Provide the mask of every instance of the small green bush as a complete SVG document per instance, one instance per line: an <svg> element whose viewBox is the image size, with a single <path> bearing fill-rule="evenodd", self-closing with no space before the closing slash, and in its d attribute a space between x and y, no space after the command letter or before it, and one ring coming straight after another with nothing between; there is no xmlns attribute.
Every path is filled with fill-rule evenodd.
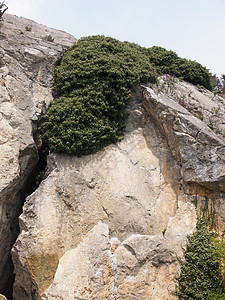
<svg viewBox="0 0 225 300"><path fill-rule="evenodd" d="M156 46L154 46L148 49L148 53L150 60L153 64L157 66L158 72L161 74L171 74L171 76L174 72L173 68L175 67L174 65L177 60L179 59L178 55L174 52L173 51L169 51L164 48Z"/></svg>
<svg viewBox="0 0 225 300"><path fill-rule="evenodd" d="M196 227L196 231L193 235L188 238L187 246L184 255L186 261L182 264L180 276L178 280L179 285L179 289L178 293L179 299L184 300L205 300L214 293L216 294L220 289L221 284L219 278L219 265L215 258L214 254L215 246L213 240L212 241L213 232L208 229L209 223L205 218L199 218Z"/></svg>
<svg viewBox="0 0 225 300"><path fill-rule="evenodd" d="M44 117L41 129L43 138L47 143L51 151L62 152L79 156L93 153L112 143L119 141L123 138L123 131L125 127L126 115L126 108L133 85L140 82L156 82L155 71L148 58L142 51L142 47L138 46L134 47L127 43L123 43L115 39L102 36L93 36L80 39L64 56L59 66L55 68L54 79L54 88L58 96L52 103L50 108Z"/></svg>
<svg viewBox="0 0 225 300"><path fill-rule="evenodd" d="M154 46L148 49L149 56L152 63L156 65L159 74L169 74L174 75L179 78L196 85L200 85L208 89L208 90L212 90L212 77L207 69L197 62L178 57L178 56L175 52L167 50L161 47Z"/></svg>

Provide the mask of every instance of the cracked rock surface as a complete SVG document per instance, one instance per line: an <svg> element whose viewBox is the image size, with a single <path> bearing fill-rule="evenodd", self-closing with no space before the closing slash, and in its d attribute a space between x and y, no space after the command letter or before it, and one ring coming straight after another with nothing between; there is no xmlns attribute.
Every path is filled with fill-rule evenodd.
<svg viewBox="0 0 225 300"><path fill-rule="evenodd" d="M150 85L138 86L134 89L128 110L130 114L127 124L124 140L93 155L77 158L52 153L49 157L47 176L36 191L26 198L22 214L19 219L20 227L20 234L13 247L12 254L15 276L13 298L17 300L50 300L97 299L176 300L176 277L179 272L187 235L195 231L196 217L203 209L206 214L213 211L219 234L223 234L225 230L224 159L224 115L218 113L224 111L223 98L215 97L212 93L171 77L161 77L158 85ZM1 204L0 251L1 257L0 282L3 286L6 277L7 261L12 241L12 224L18 213L17 203L21 201L20 193L37 160L38 140L34 141L33 135L36 129L36 123L41 113L45 111L52 99L51 90L52 71L56 62L62 54L76 39L67 34L14 16L5 15L0 35L1 42L0 51L0 108L1 186Z"/></svg>
<svg viewBox="0 0 225 300"><path fill-rule="evenodd" d="M200 90L192 85L167 76L161 77L160 86L147 86L143 87L144 92L144 105L160 128L170 147L176 159L182 165L182 175L185 182L196 182L211 189L225 192L225 139L224 141L225 132L224 128L225 122L225 117L224 98L215 95L205 89ZM213 127L211 122L213 119Z"/></svg>
<svg viewBox="0 0 225 300"><path fill-rule="evenodd" d="M27 188L25 184L36 165L38 160L38 153L39 141L34 139L38 120L43 112L45 112L52 98L51 85L53 69L56 63L62 55L65 50L77 40L68 34L36 23L30 20L7 14L3 17L2 25L0 29L0 138L0 249L0 292L2 292L7 284L8 279L12 270L12 266L9 261L10 250L19 232L17 218L21 211L21 207L23 200L23 190ZM55 41L49 42L43 38L49 35L53 37Z"/></svg>
<svg viewBox="0 0 225 300"><path fill-rule="evenodd" d="M14 295L16 299L80 299L170 299L176 299L174 293L176 284L173 277L179 272L179 261L183 256L182 248L185 244L187 235L193 232L196 222L196 212L195 207L180 190L181 174L173 155L159 129L149 118L149 114L143 107L140 87L133 95L133 99L129 107L130 115L124 140L117 144L109 146L96 154L79 158L55 154L51 154L48 161L48 176L34 193L27 198L20 219L21 234L14 246L12 254L15 267L16 279L14 287Z"/></svg>
<svg viewBox="0 0 225 300"><path fill-rule="evenodd" d="M222 137L211 130L208 125L197 118L185 107L178 103L175 97L165 91L158 93L156 85L136 86L132 94L132 99L128 108L129 114L124 140L119 143L109 146L96 154L78 158L55 154L51 154L48 159L48 176L34 193L27 198L20 220L21 233L12 251L16 277L13 294L17 300L34 299L152 299L156 300L167 299L176 299L176 277L179 271L187 236L195 230L197 213L214 211L214 217L221 235L224 230L224 152L224 142ZM192 90L197 88L179 80L178 87Z"/></svg>

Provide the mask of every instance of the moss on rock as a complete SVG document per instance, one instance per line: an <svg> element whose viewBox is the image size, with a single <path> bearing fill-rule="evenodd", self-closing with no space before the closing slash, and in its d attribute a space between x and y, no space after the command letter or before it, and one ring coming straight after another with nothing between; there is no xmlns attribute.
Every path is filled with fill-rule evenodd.
<svg viewBox="0 0 225 300"><path fill-rule="evenodd" d="M45 292L52 282L58 265L59 260L57 254L51 254L47 253L45 254L35 254L29 257L28 258L28 265L31 273L39 289L40 294L42 294Z"/></svg>

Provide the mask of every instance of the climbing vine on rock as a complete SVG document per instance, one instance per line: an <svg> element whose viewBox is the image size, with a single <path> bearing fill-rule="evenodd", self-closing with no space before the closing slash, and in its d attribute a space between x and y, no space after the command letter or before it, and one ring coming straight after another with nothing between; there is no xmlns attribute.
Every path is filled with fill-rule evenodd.
<svg viewBox="0 0 225 300"><path fill-rule="evenodd" d="M184 300L186 299L191 300L200 300L213 299L209 298L213 294L219 295L222 289L221 284L219 277L219 263L215 256L215 245L213 239L213 232L209 228L209 223L207 219L203 218L199 218L197 224L196 228L196 232L191 236L189 236L186 249L184 254L185 258L185 262L181 265L181 271L179 279L178 278L179 288L178 293L179 299Z"/></svg>

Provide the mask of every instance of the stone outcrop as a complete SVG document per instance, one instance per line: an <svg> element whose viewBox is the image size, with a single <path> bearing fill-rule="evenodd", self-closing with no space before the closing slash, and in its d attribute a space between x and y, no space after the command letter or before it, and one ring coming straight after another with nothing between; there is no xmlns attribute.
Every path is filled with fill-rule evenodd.
<svg viewBox="0 0 225 300"><path fill-rule="evenodd" d="M76 41L74 37L66 33L40 25L32 21L14 16L5 14L1 23L0 32L0 146L0 220L0 292L3 292L12 271L12 266L9 261L10 259L10 250L19 232L17 217L21 212L21 207L30 185L27 181L34 169L38 161L38 147L40 147L40 142L36 137L37 122L43 112L45 112L52 98L51 86L53 70L55 65L62 55L65 50ZM48 41L51 36L53 41Z"/></svg>
<svg viewBox="0 0 225 300"><path fill-rule="evenodd" d="M171 277L180 269L175 250L176 246L166 240L161 236L142 235L136 234L132 235L121 243L118 239L109 237L109 225L99 222L85 237L79 245L74 249L68 250L60 260L54 279L51 285L43 295L42 299L81 299L159 299L163 296L168 300L168 294L174 292L174 287L172 283L167 284L174 279ZM72 279L68 287L68 278Z"/></svg>
<svg viewBox="0 0 225 300"><path fill-rule="evenodd" d="M225 213L224 117L224 99L210 92L169 76L162 76L157 85L148 84L135 87L128 109L129 115L124 139L119 143L109 146L95 154L79 158L51 153L48 158L48 169L44 179L36 190L26 198L22 213L19 218L20 234L12 249L15 277L13 292L13 300L96 299L176 300L176 277L179 271L187 236L195 230L197 215L203 213L213 218L219 234L225 233ZM40 142L36 134L37 121L48 106L52 98L51 91L52 72L55 64L67 47L76 40L68 34L45 27L28 20L6 15L1 30L1 42L0 127L0 145L2 153L1 162L1 207L0 280L1 286L5 285L9 272L3 275L3 270L7 270L10 247L16 237L16 221L27 186L38 159L38 149Z"/></svg>
<svg viewBox="0 0 225 300"><path fill-rule="evenodd" d="M104 299L176 299L176 276L179 270L187 235L195 230L197 210L210 214L212 210L217 223L221 225L224 212L222 205L224 194L224 158L223 154L224 146L223 137L217 135L203 122L195 116L165 91L157 92L158 85L136 86L129 108L129 116L124 140L117 144L109 146L96 154L80 158L54 154L50 154L48 161L48 176L34 193L27 198L20 220L21 233L13 249L13 260L15 265L16 279L14 287L14 294L17 299ZM181 81L177 81L178 88L184 86L197 92L197 88ZM208 97L208 101L214 96L211 92ZM168 78L161 78L166 83ZM207 111L207 105L203 109Z"/></svg>
<svg viewBox="0 0 225 300"><path fill-rule="evenodd" d="M210 92L205 89L199 89L189 84L168 76L164 76L159 80L159 85L150 87L144 87L144 105L160 128L177 160L182 165L182 176L185 182L196 182L209 188L225 192L225 144L224 140L225 132L225 115L224 98L219 97Z"/></svg>

